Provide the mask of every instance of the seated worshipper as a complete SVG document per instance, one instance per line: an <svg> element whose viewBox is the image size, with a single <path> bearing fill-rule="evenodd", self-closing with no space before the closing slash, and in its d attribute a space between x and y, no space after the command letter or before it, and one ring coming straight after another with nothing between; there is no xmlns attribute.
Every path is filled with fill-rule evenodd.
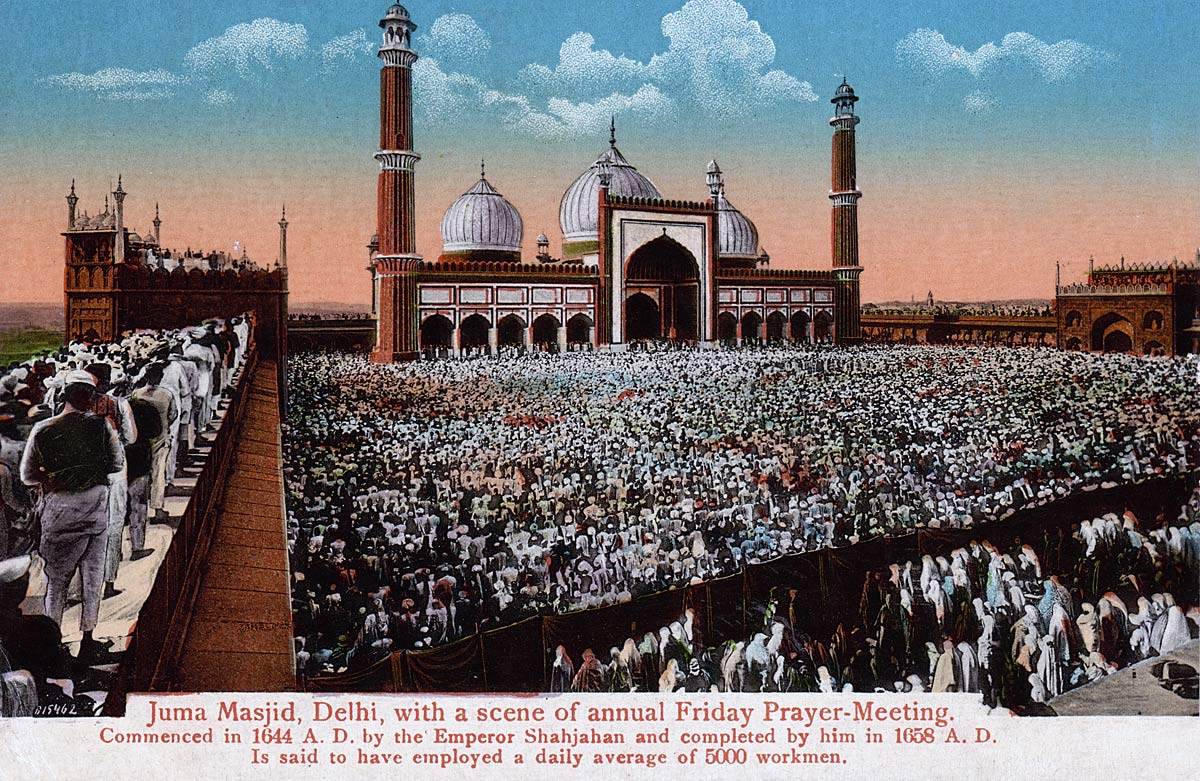
<svg viewBox="0 0 1200 781"><path fill-rule="evenodd" d="M109 474L125 470L124 453L117 434L103 417L90 415L96 393L95 377L85 371L77 370L68 373L63 393L64 412L34 425L20 467L22 482L43 489L40 516L42 534L39 552L45 563L46 586L45 613L60 625L71 578L78 569L82 579L83 605L79 624L83 634L78 657L85 659L101 650L91 635L97 623L103 581L108 525Z"/></svg>
<svg viewBox="0 0 1200 781"><path fill-rule="evenodd" d="M32 705L63 705L72 702L66 689L73 689L70 678L69 656L62 650L59 626L45 615L23 615L19 608L28 590L30 555L20 557L0 561L0 661L6 660L11 671L24 671L29 675L34 686ZM1 715L35 715L30 712L10 712L6 709Z"/></svg>
<svg viewBox="0 0 1200 781"><path fill-rule="evenodd" d="M603 672L600 663L591 648L584 650L582 663L572 682L571 690L575 692L598 692L603 690Z"/></svg>
<svg viewBox="0 0 1200 781"><path fill-rule="evenodd" d="M569 657L564 646L560 645L556 647L556 655L551 670L551 692L569 692L574 679L574 666Z"/></svg>

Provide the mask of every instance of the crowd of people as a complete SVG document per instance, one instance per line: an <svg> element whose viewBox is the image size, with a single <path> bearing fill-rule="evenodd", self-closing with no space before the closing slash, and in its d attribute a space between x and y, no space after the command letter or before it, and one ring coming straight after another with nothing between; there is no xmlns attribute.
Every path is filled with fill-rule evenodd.
<svg viewBox="0 0 1200 781"><path fill-rule="evenodd" d="M288 320L303 321L340 320L352 320L367 319L371 318L371 314L364 312L357 312L348 311L344 312L289 312L288 316Z"/></svg>
<svg viewBox="0 0 1200 781"><path fill-rule="evenodd" d="M73 342L54 352L0 369L0 674L4 715L20 715L34 706L70 708L76 693L95 686L93 664L104 661L107 649L94 635L102 601L120 594L116 584L127 539L133 561L153 553L146 546L147 523L168 521L165 499L203 433L209 428L252 339L252 316L242 316L177 330L136 330L111 343ZM79 583L81 641L73 660L61 640L76 628L63 626L63 615L77 574ZM45 579L44 603L38 616L21 613L35 558Z"/></svg>
<svg viewBox="0 0 1200 781"><path fill-rule="evenodd" d="M290 413L284 427L285 474L298 660L302 673L319 674L357 668L393 650L426 648L539 612L565 612L626 601L642 595L736 572L748 564L916 528L968 528L1073 494L1150 476L1194 471L1200 463L1200 400L1196 357L1157 359L1054 351L890 346L544 354L381 367L347 354L307 354L290 360Z"/></svg>
<svg viewBox="0 0 1200 781"><path fill-rule="evenodd" d="M936 316L1040 317L1049 317L1053 315L1053 307L1048 304L1043 306L1027 305L1016 305L985 303L934 303L922 302L904 306L877 306L864 308L864 313L887 315L916 315L920 314Z"/></svg>
<svg viewBox="0 0 1200 781"><path fill-rule="evenodd" d="M690 610L669 626L629 639L600 658L589 648L576 658L560 645L552 662L550 682L554 691L957 692L981 694L985 703L1034 714L1049 713L1047 703L1066 691L1101 679L1130 664L1179 650L1200 634L1200 608L1196 607L1200 577L1200 488L1171 525L1158 518L1145 525L1132 512L1110 513L1075 525L1072 566L1056 574L1048 571L1030 545L1016 545L1006 552L984 540L936 557L928 555L867 574L858 610L822 642L811 625L811 595L789 590L770 602L761 628L749 638L707 647L696 630Z"/></svg>
<svg viewBox="0 0 1200 781"><path fill-rule="evenodd" d="M219 251L202 252L189 249L182 252L151 246L138 250L137 255L139 263L149 269L163 272L200 270L206 272L211 271L224 272L247 273L267 270L248 257L245 251L239 256Z"/></svg>

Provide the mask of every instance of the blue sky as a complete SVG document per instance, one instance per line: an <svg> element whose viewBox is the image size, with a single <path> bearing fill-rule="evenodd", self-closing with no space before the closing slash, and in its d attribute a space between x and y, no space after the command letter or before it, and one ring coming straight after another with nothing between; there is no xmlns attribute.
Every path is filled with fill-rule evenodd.
<svg viewBox="0 0 1200 781"><path fill-rule="evenodd" d="M655 0L640 3L414 2L407 5L417 25L417 142L430 206L418 233L434 241L439 210L469 185L479 157L487 157L503 189L534 201L517 205L550 235L557 196L603 145L609 114L617 113L622 149L671 196L701 197L703 161L719 156L739 204L755 204L760 223L782 226L774 245L796 245L803 260L820 255L821 239L787 232L794 216L775 196L779 188L796 187L813 198L796 208L807 224L817 222L828 164L828 96L845 75L863 98L860 180L892 198L929 198L932 189L969 176L975 190L1019 190L1029 171L1053 172L1058 181L1112 191L1141 179L1148 198L1156 181L1170 193L1194 190L1200 166L1195 119L1200 115L1199 15L1190 3L781 2L761 0ZM93 178L136 167L201 183L206 175L241 182L259 196L294 189L298 171L309 177L308 192L354 202L350 187L370 195L377 108L377 23L387 3L335 2L139 3L93 0L89 2L7 3L0 12L9 45L0 49L3 66L0 163L15 173L0 196L36 190L45 179ZM367 218L329 241L359 249L357 234L371 229ZM1185 219L1195 218L1195 200L1182 205ZM1100 192L1075 193L1098 204Z"/></svg>
<svg viewBox="0 0 1200 781"><path fill-rule="evenodd" d="M842 74L869 96L875 121L895 122L898 130L922 126L931 116L989 120L974 139L1021 130L1038 134L1037 124L1080 128L1103 119L1107 132L1091 129L1097 141L1116 141L1147 125L1167 143L1191 129L1200 88L1195 41L1200 17L1190 3L991 3L907 2L847 5L843 2L747 2L740 5L775 46L760 71L776 70L810 86L823 99ZM5 119L6 129L36 128L55 117L92 116L95 108L76 99L88 89L54 82L54 76L70 73L93 74L104 68L125 68L145 74L160 71L192 82L142 85L142 100L120 100L138 90L111 89L108 100L151 117L166 105L173 111L209 106L194 118L199 124L225 122L236 103L254 100L258 111L285 117L316 95L323 104L369 111L374 85L361 77L374 67L369 52L384 3L137 3L99 1L7 4L3 12L11 44L0 53L8 77L3 86L7 99L34 98ZM662 17L680 12L680 0L637 3L608 2L568 3L412 2L410 10L420 26L417 46L445 72L468 75L501 92L529 97L539 109L554 97L576 102L652 85L673 102L681 83L633 74L627 80L594 78L541 90L524 77L529 65L554 67L564 41L581 32L594 37L593 48L645 64L670 45L662 30ZM918 66L898 55L897 44L919 29L937 31L949 45L972 52L1013 32L1026 33L1042 43L1076 42L1093 53L1049 79L1023 55L1000 57L981 73ZM248 52L244 68L218 56L206 73L187 61L187 51L255 19L278 20L285 35L264 28L263 39L277 41L275 50ZM733 114L718 110L719 129L764 123L770 128L825 117L824 103L783 98ZM343 55L360 29L366 33L363 56L325 63L320 47L341 38ZM439 44L428 37L435 21L448 14L470 17L479 34L462 34L462 23L443 25ZM724 2L699 3L695 23L723 22ZM491 118L483 109L465 118L470 125L486 125ZM1155 89L1169 89L1170 97L1148 112ZM301 25L300 40L286 28Z"/></svg>

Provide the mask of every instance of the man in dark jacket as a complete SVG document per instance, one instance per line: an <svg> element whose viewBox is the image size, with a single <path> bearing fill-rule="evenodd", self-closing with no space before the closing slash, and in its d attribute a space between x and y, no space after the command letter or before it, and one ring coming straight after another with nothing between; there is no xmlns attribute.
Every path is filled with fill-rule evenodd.
<svg viewBox="0 0 1200 781"><path fill-rule="evenodd" d="M80 625L83 635L79 656L83 658L100 650L92 635L97 622L103 584L109 510L108 505L109 475L124 470L124 453L117 434L105 418L90 414L96 394L95 377L79 369L66 376L64 412L33 426L20 466L21 478L26 485L42 487L40 516L42 531L39 553L45 562L46 588L44 613L61 626L68 586L76 570L81 574L83 601Z"/></svg>

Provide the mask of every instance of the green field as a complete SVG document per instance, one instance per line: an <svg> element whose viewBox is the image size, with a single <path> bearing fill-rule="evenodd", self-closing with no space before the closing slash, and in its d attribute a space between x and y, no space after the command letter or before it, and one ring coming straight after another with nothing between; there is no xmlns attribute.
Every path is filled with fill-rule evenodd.
<svg viewBox="0 0 1200 781"><path fill-rule="evenodd" d="M39 356L55 350L62 345L62 335L60 331L34 327L0 330L0 365L6 366L12 361L21 361L34 356Z"/></svg>

